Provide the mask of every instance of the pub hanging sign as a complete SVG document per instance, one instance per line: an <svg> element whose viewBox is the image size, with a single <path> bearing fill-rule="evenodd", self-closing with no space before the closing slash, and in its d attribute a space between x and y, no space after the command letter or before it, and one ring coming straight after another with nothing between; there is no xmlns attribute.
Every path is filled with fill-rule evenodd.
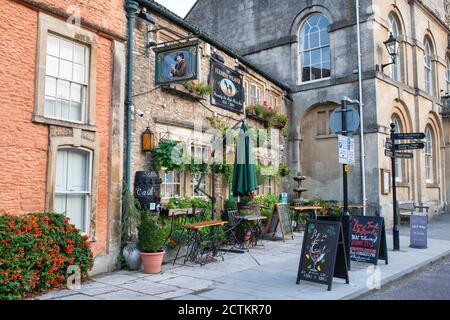
<svg viewBox="0 0 450 320"><path fill-rule="evenodd" d="M237 112L243 112L244 101L243 82L243 78L241 74L219 63L211 62L211 83L213 88L213 92L211 95L211 104Z"/></svg>

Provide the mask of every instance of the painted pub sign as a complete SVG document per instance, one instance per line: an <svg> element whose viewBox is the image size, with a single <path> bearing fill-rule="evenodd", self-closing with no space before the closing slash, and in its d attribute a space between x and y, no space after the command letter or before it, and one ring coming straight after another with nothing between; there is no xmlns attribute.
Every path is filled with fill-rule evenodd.
<svg viewBox="0 0 450 320"><path fill-rule="evenodd" d="M156 67L155 84L158 85L181 82L197 79L198 73L198 42L192 42L181 45L174 45L156 48L154 49L156 56Z"/></svg>
<svg viewBox="0 0 450 320"><path fill-rule="evenodd" d="M243 112L244 101L243 78L241 74L219 63L211 62L211 83L213 88L213 92L211 95L211 104L237 112Z"/></svg>

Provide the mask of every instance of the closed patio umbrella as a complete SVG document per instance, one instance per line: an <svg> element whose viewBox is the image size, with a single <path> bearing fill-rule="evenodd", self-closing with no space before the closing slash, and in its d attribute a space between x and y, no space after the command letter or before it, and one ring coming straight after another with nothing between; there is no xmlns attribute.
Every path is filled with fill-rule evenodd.
<svg viewBox="0 0 450 320"><path fill-rule="evenodd" d="M252 191L256 190L258 186L256 174L256 168L253 153L253 149L249 133L249 127L244 123L241 127L238 137L236 152L236 160L235 158L232 186L232 192L234 196L249 196Z"/></svg>

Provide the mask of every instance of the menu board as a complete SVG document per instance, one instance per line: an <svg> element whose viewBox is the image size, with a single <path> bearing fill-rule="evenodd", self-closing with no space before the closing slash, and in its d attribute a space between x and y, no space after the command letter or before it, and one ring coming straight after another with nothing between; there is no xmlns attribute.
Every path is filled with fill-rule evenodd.
<svg viewBox="0 0 450 320"><path fill-rule="evenodd" d="M273 237L275 235L278 225L280 225L282 234L283 241L285 241L286 236L291 235L292 239L294 239L293 231L290 218L289 217L289 212L287 204L276 204L273 209L272 213L269 219L267 233L273 233Z"/></svg>
<svg viewBox="0 0 450 320"><path fill-rule="evenodd" d="M297 277L297 284L299 284L300 280L304 280L328 285L328 290L331 290L332 281L334 277L346 279L346 283L349 283L348 272L343 242L341 222L323 221L312 220L307 223L304 236Z"/></svg>
<svg viewBox="0 0 450 320"><path fill-rule="evenodd" d="M411 215L410 220L410 247L422 249L427 248L427 235L428 217L425 215Z"/></svg>
<svg viewBox="0 0 450 320"><path fill-rule="evenodd" d="M385 260L387 265L387 249L385 229L384 222L384 218L380 217L364 216L352 216L352 227L350 247L350 256L351 260L360 262L369 263L376 265L379 259Z"/></svg>

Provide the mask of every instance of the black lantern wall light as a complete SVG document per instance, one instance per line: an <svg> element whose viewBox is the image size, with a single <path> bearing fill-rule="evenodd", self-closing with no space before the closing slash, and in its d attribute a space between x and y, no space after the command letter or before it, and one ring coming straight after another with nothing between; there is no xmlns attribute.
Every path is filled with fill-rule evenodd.
<svg viewBox="0 0 450 320"><path fill-rule="evenodd" d="M399 52L400 42L397 38L395 38L391 31L389 37L384 43L389 54L391 58L391 62L386 64L382 64L381 68L383 73L384 68L388 66L396 63L396 58Z"/></svg>

